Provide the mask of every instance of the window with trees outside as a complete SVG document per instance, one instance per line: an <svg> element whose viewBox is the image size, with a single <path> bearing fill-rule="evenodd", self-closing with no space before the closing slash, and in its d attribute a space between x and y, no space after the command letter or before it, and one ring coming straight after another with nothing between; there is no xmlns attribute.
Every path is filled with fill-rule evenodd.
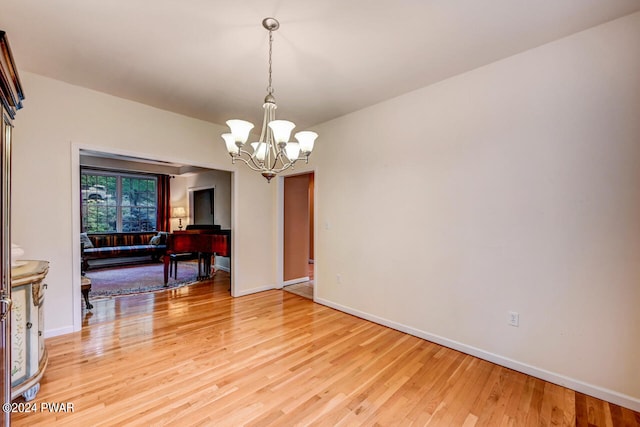
<svg viewBox="0 0 640 427"><path fill-rule="evenodd" d="M150 231L156 231L158 194L158 185L156 176L123 172L102 171L82 168L81 173L81 197L82 223L84 231L90 233Z"/></svg>

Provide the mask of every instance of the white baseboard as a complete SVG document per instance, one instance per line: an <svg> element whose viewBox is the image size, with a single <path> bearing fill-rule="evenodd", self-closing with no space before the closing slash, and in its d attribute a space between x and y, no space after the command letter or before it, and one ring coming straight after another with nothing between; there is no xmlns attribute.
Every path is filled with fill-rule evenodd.
<svg viewBox="0 0 640 427"><path fill-rule="evenodd" d="M283 286L287 286L299 283L306 282L310 280L309 276L305 276L307 277L304 277L293 279L283 282Z"/></svg>
<svg viewBox="0 0 640 427"><path fill-rule="evenodd" d="M217 270L225 271L226 272L230 272L230 268L226 266L216 265L214 265L214 269Z"/></svg>
<svg viewBox="0 0 640 427"><path fill-rule="evenodd" d="M266 285L264 286L246 290L243 290L234 294L233 297L239 297L248 295L264 291L277 289L278 288L274 285Z"/></svg>
<svg viewBox="0 0 640 427"><path fill-rule="evenodd" d="M54 329L44 331L44 336L45 338L49 338L61 335L63 335L75 332L73 326L68 326L66 327Z"/></svg>
<svg viewBox="0 0 640 427"><path fill-rule="evenodd" d="M640 399L611 390L590 384L530 365L449 339L423 331L364 312L323 299L314 297L315 302L361 318L444 346L491 362L544 380L633 410L640 411Z"/></svg>

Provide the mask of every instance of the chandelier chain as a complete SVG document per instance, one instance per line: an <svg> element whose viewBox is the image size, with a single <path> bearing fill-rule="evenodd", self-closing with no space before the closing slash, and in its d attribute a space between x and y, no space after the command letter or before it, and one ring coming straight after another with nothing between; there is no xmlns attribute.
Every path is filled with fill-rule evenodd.
<svg viewBox="0 0 640 427"><path fill-rule="evenodd" d="M272 53L273 35L273 31L269 29L269 75L267 91L270 95L271 94L273 93L272 80Z"/></svg>

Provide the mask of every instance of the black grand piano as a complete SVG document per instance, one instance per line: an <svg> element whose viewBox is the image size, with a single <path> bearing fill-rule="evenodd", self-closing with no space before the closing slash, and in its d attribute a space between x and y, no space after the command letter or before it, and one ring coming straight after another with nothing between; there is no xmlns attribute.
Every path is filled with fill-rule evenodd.
<svg viewBox="0 0 640 427"><path fill-rule="evenodd" d="M168 282L169 272L169 266L172 255L191 253L198 255L199 263L199 270L198 274L199 278L205 277L209 276L211 266L210 264L212 255L228 257L231 255L230 241L231 234L231 230L222 230L219 225L189 225L185 231L175 231L168 235L166 253L163 259L164 265L164 285L166 286Z"/></svg>

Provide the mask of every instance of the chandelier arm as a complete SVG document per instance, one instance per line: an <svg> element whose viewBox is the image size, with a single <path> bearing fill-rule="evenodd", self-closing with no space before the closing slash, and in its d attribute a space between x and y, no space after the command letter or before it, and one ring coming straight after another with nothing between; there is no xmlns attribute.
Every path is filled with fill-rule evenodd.
<svg viewBox="0 0 640 427"><path fill-rule="evenodd" d="M255 156L254 156L246 150L240 149L238 154L235 158L240 160L253 169L253 170L260 171L264 169L264 166L257 161L256 160ZM246 155L247 158L241 157L242 155Z"/></svg>
<svg viewBox="0 0 640 427"><path fill-rule="evenodd" d="M267 109L267 120L264 125L268 128L266 130L265 141L264 141L267 145L266 150L265 165L272 165L272 157L275 155L274 150L274 146L273 131L267 124L275 119L275 110L270 104Z"/></svg>
<svg viewBox="0 0 640 427"><path fill-rule="evenodd" d="M253 158L254 157L249 157L249 160L245 159L246 158L238 156L234 156L234 160L239 160L246 164L249 168L255 171L259 171L260 172L264 170L264 168L258 165ZM244 154L248 154L246 151Z"/></svg>
<svg viewBox="0 0 640 427"><path fill-rule="evenodd" d="M277 169L273 169L271 170L275 173L280 173L290 168L293 168L295 163L296 162L293 162L285 164L284 163L283 167Z"/></svg>
<svg viewBox="0 0 640 427"><path fill-rule="evenodd" d="M275 167L277 163L278 162L274 162L273 167L270 169L276 173L279 173L293 167L297 160L291 161L288 158L286 162L284 159L284 153L282 149L278 154L278 159L282 165L281 169Z"/></svg>
<svg viewBox="0 0 640 427"><path fill-rule="evenodd" d="M268 123L269 121L269 107L266 102L263 107L264 109L263 120L261 132L259 140L261 142L267 142Z"/></svg>
<svg viewBox="0 0 640 427"><path fill-rule="evenodd" d="M251 163L254 167L251 169L259 171L264 171L265 169L264 162L259 161L261 160L256 160L256 157L247 153L248 157L248 161L244 162L251 167Z"/></svg>
<svg viewBox="0 0 640 427"><path fill-rule="evenodd" d="M282 150L275 146L275 145L276 144L272 145L273 152L274 154L273 161L268 164L270 164L270 168L271 170L275 170L279 160L284 166L285 163L282 159L282 154L283 154Z"/></svg>

